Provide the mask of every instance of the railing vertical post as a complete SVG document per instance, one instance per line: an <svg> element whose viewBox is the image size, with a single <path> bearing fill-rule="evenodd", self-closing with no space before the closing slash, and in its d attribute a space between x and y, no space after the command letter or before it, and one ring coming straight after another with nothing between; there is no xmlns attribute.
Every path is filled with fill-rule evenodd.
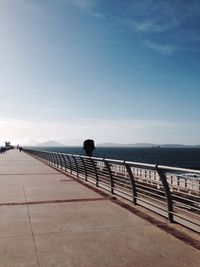
<svg viewBox="0 0 200 267"><path fill-rule="evenodd" d="M54 159L54 165L56 168L57 161L57 157L56 152L53 153Z"/></svg>
<svg viewBox="0 0 200 267"><path fill-rule="evenodd" d="M173 202L172 197L169 186L167 181L166 176L163 170L158 167L158 165L155 166L157 167L155 167L158 174L162 183L164 190L166 198L168 213L168 218L169 222L173 223Z"/></svg>
<svg viewBox="0 0 200 267"><path fill-rule="evenodd" d="M62 158L60 153L56 154L58 155L60 162L60 168L62 171Z"/></svg>
<svg viewBox="0 0 200 267"><path fill-rule="evenodd" d="M76 156L72 155L73 158L75 163L77 175L78 178L79 176L79 170L76 158Z"/></svg>
<svg viewBox="0 0 200 267"><path fill-rule="evenodd" d="M51 162L51 153L48 153L48 163L50 166Z"/></svg>
<svg viewBox="0 0 200 267"><path fill-rule="evenodd" d="M57 152L55 153L57 166L56 166L58 169L59 165L59 157Z"/></svg>
<svg viewBox="0 0 200 267"><path fill-rule="evenodd" d="M51 161L51 165L54 165L54 157L52 152L50 152Z"/></svg>
<svg viewBox="0 0 200 267"><path fill-rule="evenodd" d="M46 155L46 159L45 157L46 160L47 165L48 164L49 158L49 156L47 152L45 153Z"/></svg>
<svg viewBox="0 0 200 267"><path fill-rule="evenodd" d="M54 161L54 165L56 168L57 159L56 152L53 152Z"/></svg>
<svg viewBox="0 0 200 267"><path fill-rule="evenodd" d="M70 174L72 174L72 166L70 158L70 156L66 154L67 159L68 158L69 163L70 167L69 165L70 169Z"/></svg>
<svg viewBox="0 0 200 267"><path fill-rule="evenodd" d="M108 161L104 159L104 162L106 167L109 174L110 181L111 187L111 193L114 194L114 184L112 172Z"/></svg>
<svg viewBox="0 0 200 267"><path fill-rule="evenodd" d="M47 153L43 152L42 155L43 158L46 163L47 161Z"/></svg>
<svg viewBox="0 0 200 267"><path fill-rule="evenodd" d="M67 166L65 157L62 153L61 155L64 161L65 172L67 170Z"/></svg>
<svg viewBox="0 0 200 267"><path fill-rule="evenodd" d="M131 183L132 187L133 201L134 205L138 204L137 203L137 196L136 185L134 176L131 169L130 165L124 161L124 164L128 173Z"/></svg>
<svg viewBox="0 0 200 267"><path fill-rule="evenodd" d="M48 164L51 165L51 154L52 153L48 152Z"/></svg>
<svg viewBox="0 0 200 267"><path fill-rule="evenodd" d="M96 186L98 187L99 186L98 183L99 181L98 174L95 162L94 161L91 157L90 159L92 163L92 165L94 169L96 180Z"/></svg>
<svg viewBox="0 0 200 267"><path fill-rule="evenodd" d="M54 152L51 153L52 159L52 165L55 166L55 159Z"/></svg>
<svg viewBox="0 0 200 267"><path fill-rule="evenodd" d="M85 181L87 181L88 174L87 171L86 165L83 157L81 155L80 157L83 164L85 175Z"/></svg>

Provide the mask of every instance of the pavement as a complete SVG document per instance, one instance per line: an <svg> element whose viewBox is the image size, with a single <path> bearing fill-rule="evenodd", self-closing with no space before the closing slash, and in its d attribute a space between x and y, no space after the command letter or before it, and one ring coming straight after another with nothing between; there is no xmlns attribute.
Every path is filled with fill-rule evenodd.
<svg viewBox="0 0 200 267"><path fill-rule="evenodd" d="M0 266L5 267L17 266L21 267L43 266L48 267L63 266L84 267L121 267L126 266L149 267L164 266L169 267L200 266L200 251L169 234L147 221L139 217L92 190L30 156L22 152L12 150L0 155Z"/></svg>

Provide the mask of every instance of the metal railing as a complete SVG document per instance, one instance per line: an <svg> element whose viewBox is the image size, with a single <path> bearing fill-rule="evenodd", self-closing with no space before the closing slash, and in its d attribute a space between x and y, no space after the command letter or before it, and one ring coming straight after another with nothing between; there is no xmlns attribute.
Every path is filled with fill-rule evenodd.
<svg viewBox="0 0 200 267"><path fill-rule="evenodd" d="M96 187L100 187L110 192L131 201L136 205L140 205L153 211L167 218L169 222L177 222L200 233L200 170L178 168L152 164L147 164L135 162L109 159L83 156L61 153L24 149L24 152L34 156L48 164L67 172L72 175L77 177L77 179L83 179L88 182L93 183Z"/></svg>
<svg viewBox="0 0 200 267"><path fill-rule="evenodd" d="M12 147L5 147L1 146L3 147L0 146L0 154L3 154L8 151L12 149L14 148Z"/></svg>

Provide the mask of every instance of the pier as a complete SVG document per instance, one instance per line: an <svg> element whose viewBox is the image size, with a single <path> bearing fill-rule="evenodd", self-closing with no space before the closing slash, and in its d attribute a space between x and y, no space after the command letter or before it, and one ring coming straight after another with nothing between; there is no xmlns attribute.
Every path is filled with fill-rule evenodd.
<svg viewBox="0 0 200 267"><path fill-rule="evenodd" d="M134 211L134 205L130 205L130 209L126 208L127 202L115 201L112 192L108 194L102 187L101 193L98 187L87 186L88 173L86 168L82 170L87 179L79 181L76 172L63 173L64 158L57 156L57 165L54 159L43 155L43 161L54 163L50 166L25 153L14 150L10 150L0 156L0 266L28 266L43 266L50 267L61 266L91 267L95 266L100 267L146 266L151 267L189 266L198 267L200 260L199 234L191 231L191 240L188 233L183 234L181 239L181 226L174 228L174 234L169 222L160 220L156 214L154 222L149 219L151 215L145 217L142 210ZM76 170L79 166L75 160L73 165ZM86 159L82 167L87 165L91 168Z"/></svg>

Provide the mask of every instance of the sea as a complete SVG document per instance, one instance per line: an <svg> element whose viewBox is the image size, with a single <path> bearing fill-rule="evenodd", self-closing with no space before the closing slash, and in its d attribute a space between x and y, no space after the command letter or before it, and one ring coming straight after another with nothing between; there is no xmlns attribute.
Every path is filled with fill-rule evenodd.
<svg viewBox="0 0 200 267"><path fill-rule="evenodd" d="M162 164L162 165L178 167L196 169L200 170L200 148L162 148L157 147L151 148L132 148L122 147L118 148L114 147L96 147L93 153L93 157L98 157L112 159L124 160L137 162L157 164ZM81 155L85 155L85 152L82 147L35 147L28 147L26 148L47 151L57 152L71 154Z"/></svg>

